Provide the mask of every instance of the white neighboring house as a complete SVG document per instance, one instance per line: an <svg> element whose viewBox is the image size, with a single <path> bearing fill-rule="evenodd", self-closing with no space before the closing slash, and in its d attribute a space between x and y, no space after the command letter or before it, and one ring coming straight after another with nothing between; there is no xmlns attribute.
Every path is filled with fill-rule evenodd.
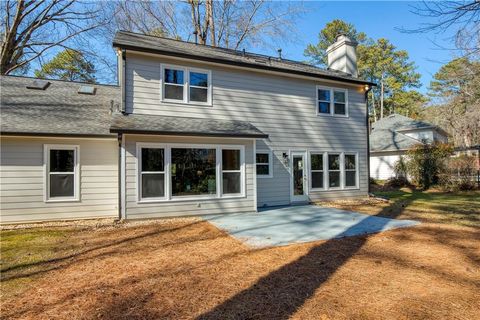
<svg viewBox="0 0 480 320"><path fill-rule="evenodd" d="M406 151L417 144L423 143L442 142L447 142L448 138L448 134L442 129L429 123L412 119L398 114L392 114L372 124L372 129L370 135L370 177L381 180L385 180L395 176L394 165Z"/></svg>

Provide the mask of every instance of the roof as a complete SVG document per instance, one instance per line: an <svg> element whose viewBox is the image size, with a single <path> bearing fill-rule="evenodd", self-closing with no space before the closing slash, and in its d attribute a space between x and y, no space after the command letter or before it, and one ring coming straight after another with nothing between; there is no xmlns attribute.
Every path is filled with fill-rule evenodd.
<svg viewBox="0 0 480 320"><path fill-rule="evenodd" d="M372 152L405 150L410 148L417 144L422 143L421 141L403 134L412 131L429 129L436 130L447 137L449 135L442 129L427 122L416 120L397 114L392 114L372 124L372 131L370 135L370 149Z"/></svg>
<svg viewBox="0 0 480 320"><path fill-rule="evenodd" d="M1 93L0 98L0 130L2 134L41 135L103 136L111 136L109 129L111 121L111 110L112 104L118 104L120 100L120 88L116 86L94 84L95 91L94 95L79 94L78 91L84 83L54 80L48 80L51 84L44 90L27 89L35 79L26 77L6 76L0 76Z"/></svg>
<svg viewBox="0 0 480 320"><path fill-rule="evenodd" d="M116 32L113 42L113 46L129 50L154 53L209 62L246 67L255 69L259 69L306 76L358 84L376 85L374 83L357 78L343 72L334 70L328 70L316 67L312 65L300 62L247 52L199 44L166 38L146 35L123 31Z"/></svg>
<svg viewBox="0 0 480 320"><path fill-rule="evenodd" d="M115 133L145 134L160 135L204 136L250 138L268 138L268 136L251 124L243 121L230 121L207 119L180 117L158 116L135 114L124 115L120 114L114 116L110 132Z"/></svg>

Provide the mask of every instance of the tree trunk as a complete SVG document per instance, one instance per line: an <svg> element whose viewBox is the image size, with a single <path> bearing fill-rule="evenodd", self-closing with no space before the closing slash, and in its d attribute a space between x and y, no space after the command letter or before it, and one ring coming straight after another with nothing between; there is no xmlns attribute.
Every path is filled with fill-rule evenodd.
<svg viewBox="0 0 480 320"><path fill-rule="evenodd" d="M371 91L372 96L372 100L373 112L374 122L378 121L377 120L376 108L375 101L375 95L373 89L373 87Z"/></svg>
<svg viewBox="0 0 480 320"><path fill-rule="evenodd" d="M381 83L381 87L380 104L380 119L383 119L384 111L384 83L383 76L382 74Z"/></svg>
<svg viewBox="0 0 480 320"><path fill-rule="evenodd" d="M210 41L212 46L216 46L215 26L214 22L213 9L214 2L211 0L207 0L206 3L206 12L209 26L210 30L210 36L211 40Z"/></svg>

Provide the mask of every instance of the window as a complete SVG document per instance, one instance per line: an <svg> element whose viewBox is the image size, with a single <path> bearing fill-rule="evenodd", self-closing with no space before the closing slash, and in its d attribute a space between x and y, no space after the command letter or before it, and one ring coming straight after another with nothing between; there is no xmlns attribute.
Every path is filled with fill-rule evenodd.
<svg viewBox="0 0 480 320"><path fill-rule="evenodd" d="M46 171L46 190L45 199L54 201L63 200L78 200L79 190L78 167L78 162L77 162L79 146L55 145L45 145Z"/></svg>
<svg viewBox="0 0 480 320"><path fill-rule="evenodd" d="M323 154L311 154L310 158L311 172L311 188L314 189L323 189L324 187L324 173L323 158Z"/></svg>
<svg viewBox="0 0 480 320"><path fill-rule="evenodd" d="M340 154L328 154L328 178L329 188L339 188L341 187L340 182L340 174L341 172L340 167L341 169L340 162Z"/></svg>
<svg viewBox="0 0 480 320"><path fill-rule="evenodd" d="M166 68L164 70L164 78L163 76L164 84L164 100L173 100L184 101L184 88L185 84L184 79L184 71L180 69Z"/></svg>
<svg viewBox="0 0 480 320"><path fill-rule="evenodd" d="M348 110L347 93L348 93L346 89L332 88L321 87L317 87L317 115L322 114L326 115L339 116L348 116Z"/></svg>
<svg viewBox="0 0 480 320"><path fill-rule="evenodd" d="M347 187L356 187L357 185L357 174L356 167L357 169L356 160L356 154L345 154L344 157L344 163L345 177L344 186Z"/></svg>
<svg viewBox="0 0 480 320"><path fill-rule="evenodd" d="M165 198L165 150L162 148L141 148L140 161L141 165L140 172L140 193L142 199L153 198Z"/></svg>
<svg viewBox="0 0 480 320"><path fill-rule="evenodd" d="M226 149L222 149L222 182L223 194L241 194L241 154L240 150Z"/></svg>
<svg viewBox="0 0 480 320"><path fill-rule="evenodd" d="M208 73L192 72L191 70L189 78L190 101L208 103Z"/></svg>
<svg viewBox="0 0 480 320"><path fill-rule="evenodd" d="M257 151L256 154L256 173L258 177L271 177L273 176L272 163L272 152L270 151Z"/></svg>
<svg viewBox="0 0 480 320"><path fill-rule="evenodd" d="M167 102L174 102L198 104L211 104L211 75L210 71L191 68L180 67L176 66L162 65L162 81L163 85L162 92L162 99Z"/></svg>
<svg viewBox="0 0 480 320"><path fill-rule="evenodd" d="M172 187L172 196L211 195L217 193L216 184L216 149L184 148L171 148L171 165Z"/></svg>

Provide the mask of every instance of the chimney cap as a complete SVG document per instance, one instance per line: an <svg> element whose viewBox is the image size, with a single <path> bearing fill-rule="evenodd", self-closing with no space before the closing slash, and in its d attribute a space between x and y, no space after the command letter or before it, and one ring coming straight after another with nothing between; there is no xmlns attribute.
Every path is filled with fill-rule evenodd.
<svg viewBox="0 0 480 320"><path fill-rule="evenodd" d="M341 33L336 36L336 41L327 48L326 52L328 53L338 48L343 45L347 45L355 47L359 44L358 43L356 40L352 39L345 34Z"/></svg>

